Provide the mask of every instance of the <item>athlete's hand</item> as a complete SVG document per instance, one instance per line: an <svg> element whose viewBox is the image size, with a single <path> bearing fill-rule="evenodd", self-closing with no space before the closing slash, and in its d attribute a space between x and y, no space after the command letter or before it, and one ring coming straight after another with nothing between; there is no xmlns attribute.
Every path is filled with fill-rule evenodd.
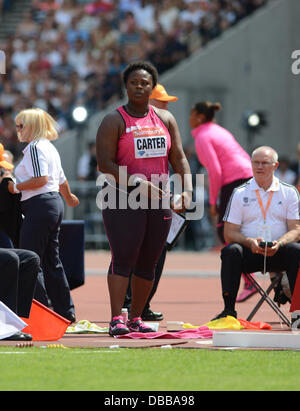
<svg viewBox="0 0 300 411"><path fill-rule="evenodd" d="M145 180L141 180L140 183L140 193L146 197L147 197L154 200L158 200L162 199L165 195L164 191L160 189L150 182L151 181Z"/></svg>
<svg viewBox="0 0 300 411"><path fill-rule="evenodd" d="M171 201L171 208L177 213L181 213L185 211L185 210L189 208L192 200L192 192L190 191L185 191L180 194L174 195Z"/></svg>

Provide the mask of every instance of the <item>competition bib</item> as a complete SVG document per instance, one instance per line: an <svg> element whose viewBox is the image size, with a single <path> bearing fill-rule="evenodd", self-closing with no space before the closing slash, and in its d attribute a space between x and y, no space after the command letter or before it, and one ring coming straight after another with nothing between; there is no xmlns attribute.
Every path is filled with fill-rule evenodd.
<svg viewBox="0 0 300 411"><path fill-rule="evenodd" d="M141 129L133 132L134 137L135 159L150 158L163 157L167 156L167 137L163 134L164 130L160 128L148 128L144 129Z"/></svg>
<svg viewBox="0 0 300 411"><path fill-rule="evenodd" d="M138 159L142 158L146 158L165 157L167 154L167 140L166 136L158 136L156 137L148 137L136 138L134 139L135 153L135 158Z"/></svg>

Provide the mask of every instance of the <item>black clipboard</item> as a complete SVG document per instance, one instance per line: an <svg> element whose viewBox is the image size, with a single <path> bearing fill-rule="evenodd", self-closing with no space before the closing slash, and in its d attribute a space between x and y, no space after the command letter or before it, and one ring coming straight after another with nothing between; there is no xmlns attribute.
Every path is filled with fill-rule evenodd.
<svg viewBox="0 0 300 411"><path fill-rule="evenodd" d="M172 209L172 221L169 233L166 242L167 250L170 250L174 247L182 233L183 233L187 226L188 222L183 214L179 213L175 213Z"/></svg>

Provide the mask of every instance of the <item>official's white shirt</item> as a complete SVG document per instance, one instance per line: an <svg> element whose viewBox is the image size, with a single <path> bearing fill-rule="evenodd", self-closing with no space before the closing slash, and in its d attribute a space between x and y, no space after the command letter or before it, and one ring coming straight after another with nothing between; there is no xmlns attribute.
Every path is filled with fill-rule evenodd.
<svg viewBox="0 0 300 411"><path fill-rule="evenodd" d="M258 238L258 227L265 225L271 227L271 241L278 240L282 235L288 231L287 220L299 220L299 194L297 189L293 186L283 182L274 176L272 184L266 192L257 185L255 178L253 178L244 184L234 190L230 199L223 220L241 226L241 233L247 237L254 238ZM264 217L260 207L258 199L255 191L258 190L264 209L266 209L270 193L273 191L271 202L266 214L266 220L264 223Z"/></svg>
<svg viewBox="0 0 300 411"><path fill-rule="evenodd" d="M15 173L17 184L28 180L34 177L48 176L48 182L44 186L34 190L23 190L22 193L21 201L23 201L40 194L51 192L59 192L59 185L63 183L66 179L64 172L61 165L61 160L58 152L52 143L46 138L41 139L30 142L23 151L24 157L15 169Z"/></svg>

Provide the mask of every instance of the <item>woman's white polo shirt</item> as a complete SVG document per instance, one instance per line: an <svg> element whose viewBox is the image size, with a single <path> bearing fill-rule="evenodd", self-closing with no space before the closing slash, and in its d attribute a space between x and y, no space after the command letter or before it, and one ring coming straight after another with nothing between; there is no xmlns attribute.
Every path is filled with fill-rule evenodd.
<svg viewBox="0 0 300 411"><path fill-rule="evenodd" d="M38 140L34 140L27 145L23 151L24 157L15 169L15 175L17 184L28 180L34 177L48 176L48 182L42 187L32 190L23 190L22 193L21 201L23 201L40 194L51 192L59 192L59 187L66 179L64 172L61 165L61 160L58 152L52 143L47 138L43 138Z"/></svg>

